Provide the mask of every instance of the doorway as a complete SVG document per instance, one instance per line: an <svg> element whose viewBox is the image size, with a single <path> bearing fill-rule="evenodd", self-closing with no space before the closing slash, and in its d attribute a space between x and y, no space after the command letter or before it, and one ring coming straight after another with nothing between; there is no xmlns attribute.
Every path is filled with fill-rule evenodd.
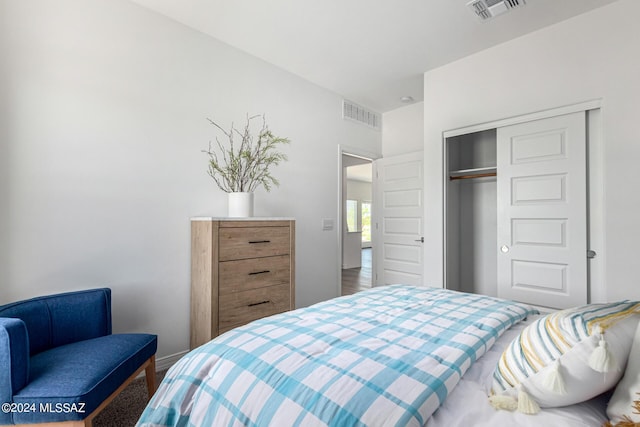
<svg viewBox="0 0 640 427"><path fill-rule="evenodd" d="M372 223L373 201L373 163L371 159L350 154L342 153L341 183L342 181L341 214L342 222L341 233L342 252L341 259L341 295L349 295L372 287L373 255Z"/></svg>

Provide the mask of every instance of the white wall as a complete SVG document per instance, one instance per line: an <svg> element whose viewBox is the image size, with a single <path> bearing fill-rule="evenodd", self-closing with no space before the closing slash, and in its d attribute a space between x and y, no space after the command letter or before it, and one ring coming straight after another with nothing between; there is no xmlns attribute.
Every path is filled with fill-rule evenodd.
<svg viewBox="0 0 640 427"><path fill-rule="evenodd" d="M604 278L607 299L640 299L640 290L634 272L639 253L640 229L637 218L640 211L640 192L631 189L637 187L635 174L640 160L640 149L638 121L640 92L640 28L636 19L640 12L640 3L636 0L621 0L612 4L425 73L424 125L425 129L425 198L428 202L425 214L426 236L434 236L425 242L425 277L427 285L441 286L443 278L442 225L442 132L462 127L596 99L602 99L603 152L601 158L604 180L591 184L604 186L605 242L597 257L605 261Z"/></svg>
<svg viewBox="0 0 640 427"><path fill-rule="evenodd" d="M362 232L363 228L362 221L362 203L365 202L371 203L373 201L372 190L372 183L355 180L347 180L347 199L352 200L356 200L358 204L357 227L358 231L355 233L351 232L346 234L344 242L343 253L343 268L352 268L361 267L361 248L370 248L372 245L371 241L364 243L362 239ZM348 248L351 248L350 252Z"/></svg>
<svg viewBox="0 0 640 427"><path fill-rule="evenodd" d="M372 202L372 183L368 182L353 180L347 180L347 199L356 200L360 202Z"/></svg>
<svg viewBox="0 0 640 427"><path fill-rule="evenodd" d="M159 358L188 349L189 334L189 217L205 215L224 216L227 208L226 197L206 174L207 157L201 151L216 134L205 118L210 117L222 124L240 123L247 114L265 113L272 131L293 141L286 149L290 161L274 170L282 185L268 193L256 193L256 216L291 216L297 219L296 260L297 306L305 306L337 295L339 232L321 230L321 218L337 219L339 179L338 143L380 154L381 134L356 123L341 120L341 97L199 33L124 0L0 0L0 286L0 303L49 293L101 286L113 288L114 331L146 331L159 334Z"/></svg>
<svg viewBox="0 0 640 427"><path fill-rule="evenodd" d="M424 143L424 129L423 125L424 119L424 102L420 102L390 111L383 114L382 125L382 153L384 157L392 156L411 152L422 151Z"/></svg>

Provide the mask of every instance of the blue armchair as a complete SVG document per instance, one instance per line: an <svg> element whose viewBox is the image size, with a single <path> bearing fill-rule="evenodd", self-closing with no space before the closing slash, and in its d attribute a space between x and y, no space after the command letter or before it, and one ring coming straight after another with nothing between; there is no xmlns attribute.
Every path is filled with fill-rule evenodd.
<svg viewBox="0 0 640 427"><path fill-rule="evenodd" d="M155 392L155 355L157 348L157 336L148 334L112 334L111 315L111 290L103 288L41 297L0 306L0 405L0 425L41 424L56 423L61 426L90 426L94 417L145 368L149 398Z"/></svg>

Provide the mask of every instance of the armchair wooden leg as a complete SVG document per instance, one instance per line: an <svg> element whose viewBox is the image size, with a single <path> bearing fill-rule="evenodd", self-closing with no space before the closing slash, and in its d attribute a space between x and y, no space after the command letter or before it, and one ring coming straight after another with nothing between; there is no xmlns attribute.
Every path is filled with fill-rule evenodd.
<svg viewBox="0 0 640 427"><path fill-rule="evenodd" d="M145 369L145 373L148 391L148 400L150 400L156 390L156 373L155 354L149 360L149 362Z"/></svg>

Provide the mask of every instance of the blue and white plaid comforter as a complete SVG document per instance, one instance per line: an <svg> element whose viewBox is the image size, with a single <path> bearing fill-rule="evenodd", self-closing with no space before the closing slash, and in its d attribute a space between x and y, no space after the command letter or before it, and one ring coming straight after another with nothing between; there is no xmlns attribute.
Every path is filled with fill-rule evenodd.
<svg viewBox="0 0 640 427"><path fill-rule="evenodd" d="M503 331L535 311L525 305L488 297L430 288L394 285L382 287L259 320L226 333L186 355L171 368L139 420L138 426L395 426L422 426L455 386L466 370L490 348Z"/></svg>

